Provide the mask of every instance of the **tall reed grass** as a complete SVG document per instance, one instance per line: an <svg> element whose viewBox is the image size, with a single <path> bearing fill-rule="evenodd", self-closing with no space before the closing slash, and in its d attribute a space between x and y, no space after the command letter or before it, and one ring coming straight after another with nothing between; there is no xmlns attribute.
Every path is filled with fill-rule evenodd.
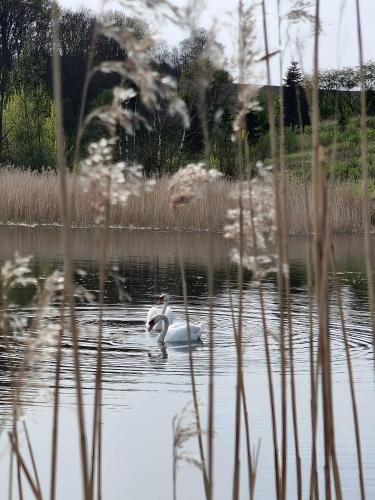
<svg viewBox="0 0 375 500"><path fill-rule="evenodd" d="M225 224L227 210L232 205L227 195L236 183L230 180L220 180L208 188L207 195L175 210L171 209L168 193L169 177L159 178L153 192L143 192L139 197L130 197L127 207L115 206L110 208L109 225L127 227L187 230L210 230L221 233ZM0 224L52 225L61 223L58 189L58 177L54 171L36 172L7 167L0 170ZM363 227L361 185L352 183L339 183L329 187L328 196L329 207L328 212L333 233L357 233L363 231ZM284 180L285 188L287 230L291 234L306 235L306 221L305 184L291 178ZM83 191L76 174L68 174L67 179L69 198L75 200L72 209L72 222L74 226L83 227L93 226L95 222L95 215L90 203L90 196ZM375 203L371 201L371 213L375 214ZM312 186L308 186L309 193Z"/></svg>

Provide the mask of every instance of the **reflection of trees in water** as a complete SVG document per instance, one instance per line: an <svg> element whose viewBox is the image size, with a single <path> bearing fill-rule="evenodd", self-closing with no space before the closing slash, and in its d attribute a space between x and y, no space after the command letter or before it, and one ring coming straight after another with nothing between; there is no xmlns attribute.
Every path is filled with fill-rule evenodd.
<svg viewBox="0 0 375 500"><path fill-rule="evenodd" d="M346 287L349 291L351 296L351 306L361 310L368 311L368 288L366 275L363 262L359 263L355 261L347 261L338 263L337 269L342 287ZM290 283L292 295L293 294L305 293L308 283L307 266L305 262L299 262L290 264ZM335 288L333 280L333 276L329 276L329 296L335 296Z"/></svg>
<svg viewBox="0 0 375 500"><path fill-rule="evenodd" d="M135 302L141 302L150 297L156 297L162 292L167 292L175 296L182 296L182 286L180 268L178 262L173 262L166 264L161 264L157 261L152 263L148 262L142 262L131 260L117 263L118 269L115 273L124 279L121 284L125 290ZM207 295L208 289L207 268L203 265L189 263L185 269L188 291L189 295L199 298L203 296ZM81 284L92 290L98 289L98 268L94 265L84 267L88 274L81 279ZM106 302L115 303L119 301L118 280L113 276L109 275L106 281ZM226 272L221 269L215 269L214 274L214 289L215 293L219 293L225 290L227 281L227 277Z"/></svg>
<svg viewBox="0 0 375 500"><path fill-rule="evenodd" d="M106 281L106 302L111 303L119 303L119 281L110 274L117 275L121 278L121 288L136 302L142 302L146 298L156 296L163 291L178 296L182 295L180 266L177 258L159 259L155 256L146 260L141 257L124 257L117 259L111 258L109 265L109 275ZM357 258L350 258L349 254L345 251L344 258L337 263L337 271L341 273L340 277L342 284L348 286L352 293L353 307L360 309L366 309L368 299L367 282L364 272L364 261ZM208 291L207 266L205 262L201 263L197 260L189 258L184 263L189 295L198 298L207 296ZM214 262L214 293L218 294L226 290L229 283L235 290L237 278L237 267L221 259ZM89 290L97 291L99 287L98 276L99 265L97 261L80 259L75 261L75 267L86 272L84 276L76 275L76 282ZM307 266L300 251L297 256L298 260L292 261L290 265L290 282L292 295L304 293L307 287ZM49 275L53 270L62 268L62 259L40 257L32 260L32 266L35 276L42 277ZM32 297L33 289L21 289L13 291L18 303L24 304ZM244 277L245 288L251 284L251 272L245 272ZM276 276L266 278L269 283L276 283ZM115 266L119 267L115 272L110 269Z"/></svg>
<svg viewBox="0 0 375 500"><path fill-rule="evenodd" d="M143 301L145 297L157 296L162 292L167 292L173 295L182 296L182 288L180 266L177 260L166 263L161 263L157 260L143 262L135 258L118 261L111 261L108 265L108 275L106 281L105 299L107 303L119 303L119 286L136 302ZM207 295L208 288L207 271L207 266L189 262L185 266L185 270L189 295L200 297ZM99 263L94 261L77 261L74 268L85 271L85 275L76 274L75 279L76 284L94 292L99 290ZM62 262L56 261L46 263L43 259L33 261L32 269L36 276L42 277L62 267ZM214 269L214 287L215 293L220 293L226 288L227 276L224 266ZM236 271L231 269L231 275L236 276Z"/></svg>

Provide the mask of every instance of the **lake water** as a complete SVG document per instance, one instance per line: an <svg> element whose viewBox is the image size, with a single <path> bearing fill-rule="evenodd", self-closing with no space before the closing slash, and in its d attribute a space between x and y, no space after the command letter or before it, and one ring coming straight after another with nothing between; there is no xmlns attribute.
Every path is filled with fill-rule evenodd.
<svg viewBox="0 0 375 500"><path fill-rule="evenodd" d="M107 278L104 318L103 399L103 499L165 500L172 499L172 419L192 400L187 349L183 347L168 347L164 356L156 342L145 336L144 323L148 311L160 291L171 293L171 306L178 317L184 319L178 252L179 247L186 271L191 320L208 322L207 253L208 237L207 233L180 233L112 229L108 244L108 264L118 267L117 273L126 279L126 291L133 300L129 303L120 303L114 278ZM367 498L375 498L375 401L371 338L367 309L367 299L362 240L355 237L340 237L335 242L356 384L361 427ZM236 361L229 296L236 292L236 270L228 263L226 246L220 235L213 235L215 366L215 499L226 500L231 497L234 444L234 408ZM244 313L244 370L253 446L260 440L260 454L256 488L256 499L274 499L272 440L263 336L258 296L248 277L245 284ZM292 238L290 242L290 259L298 412L303 475L304 498L308 498L311 432L310 428L309 341L306 263L307 241L303 238ZM331 283L330 291L333 374L337 448L344 498L360 499L352 416L345 356L336 301ZM60 436L58 466L58 499L81 498L80 468L71 348L67 337L64 341L61 386ZM46 360L27 392L26 419L44 489L48 493L49 476L54 363ZM33 268L37 276L44 276L62 265L62 248L59 238L60 228L2 227L1 232L0 262L11 258L15 250L34 255ZM82 343L81 358L87 425L91 426L91 409L95 368L95 336L97 332L98 310L96 305L80 305L77 311ZM97 291L99 252L94 230L75 230L73 256L76 267L87 271L81 280L89 290ZM208 335L193 351L203 424L206 428L206 406L208 386ZM183 500L204 498L200 471L184 464L178 471L178 498ZM278 325L277 292L275 282L271 279L264 284L269 327L277 333ZM0 498L6 498L9 452L6 433L2 433L0 471ZM288 500L296 497L292 427L289 415ZM279 348L276 341L270 340L278 411L280 398ZM9 406L8 371L3 363L1 378L3 414ZM248 499L245 448L243 438L241 481L241 499ZM318 427L319 478L324 478L323 463L322 428ZM194 437L187 450L197 452ZM24 498L32 498L25 484ZM26 451L24 436L20 441Z"/></svg>

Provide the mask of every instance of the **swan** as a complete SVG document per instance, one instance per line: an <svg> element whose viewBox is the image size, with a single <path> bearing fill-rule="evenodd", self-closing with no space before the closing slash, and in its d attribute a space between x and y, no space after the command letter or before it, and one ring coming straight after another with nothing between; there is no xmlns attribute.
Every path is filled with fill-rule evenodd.
<svg viewBox="0 0 375 500"><path fill-rule="evenodd" d="M159 304L163 304L162 310L155 306L150 309L147 316L146 324L146 328L152 318L159 314L165 315L168 317L169 325L173 324L175 320L174 315L172 310L169 306L169 302L170 298L169 294L161 294L159 298ZM162 331L163 326L162 321L158 321L160 322L155 323L152 330L158 332Z"/></svg>
<svg viewBox="0 0 375 500"><path fill-rule="evenodd" d="M202 333L202 324L189 324L189 329L187 324L187 323L179 321L170 325L167 315L161 314L157 314L148 321L147 325L147 331L150 332L153 330L155 323L162 322L163 327L157 338L158 343L164 344L165 343L170 343L189 342L189 330L190 330L190 342L196 342L200 340Z"/></svg>

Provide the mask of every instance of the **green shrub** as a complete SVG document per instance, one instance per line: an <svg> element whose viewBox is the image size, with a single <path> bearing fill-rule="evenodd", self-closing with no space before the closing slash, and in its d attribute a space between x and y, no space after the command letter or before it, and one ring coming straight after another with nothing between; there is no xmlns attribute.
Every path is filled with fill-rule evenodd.
<svg viewBox="0 0 375 500"><path fill-rule="evenodd" d="M6 152L8 161L13 164L33 168L54 167L56 162L55 116L53 102L47 93L41 86L36 89L28 92L24 89L10 96L5 107L4 118L4 125L6 140Z"/></svg>

